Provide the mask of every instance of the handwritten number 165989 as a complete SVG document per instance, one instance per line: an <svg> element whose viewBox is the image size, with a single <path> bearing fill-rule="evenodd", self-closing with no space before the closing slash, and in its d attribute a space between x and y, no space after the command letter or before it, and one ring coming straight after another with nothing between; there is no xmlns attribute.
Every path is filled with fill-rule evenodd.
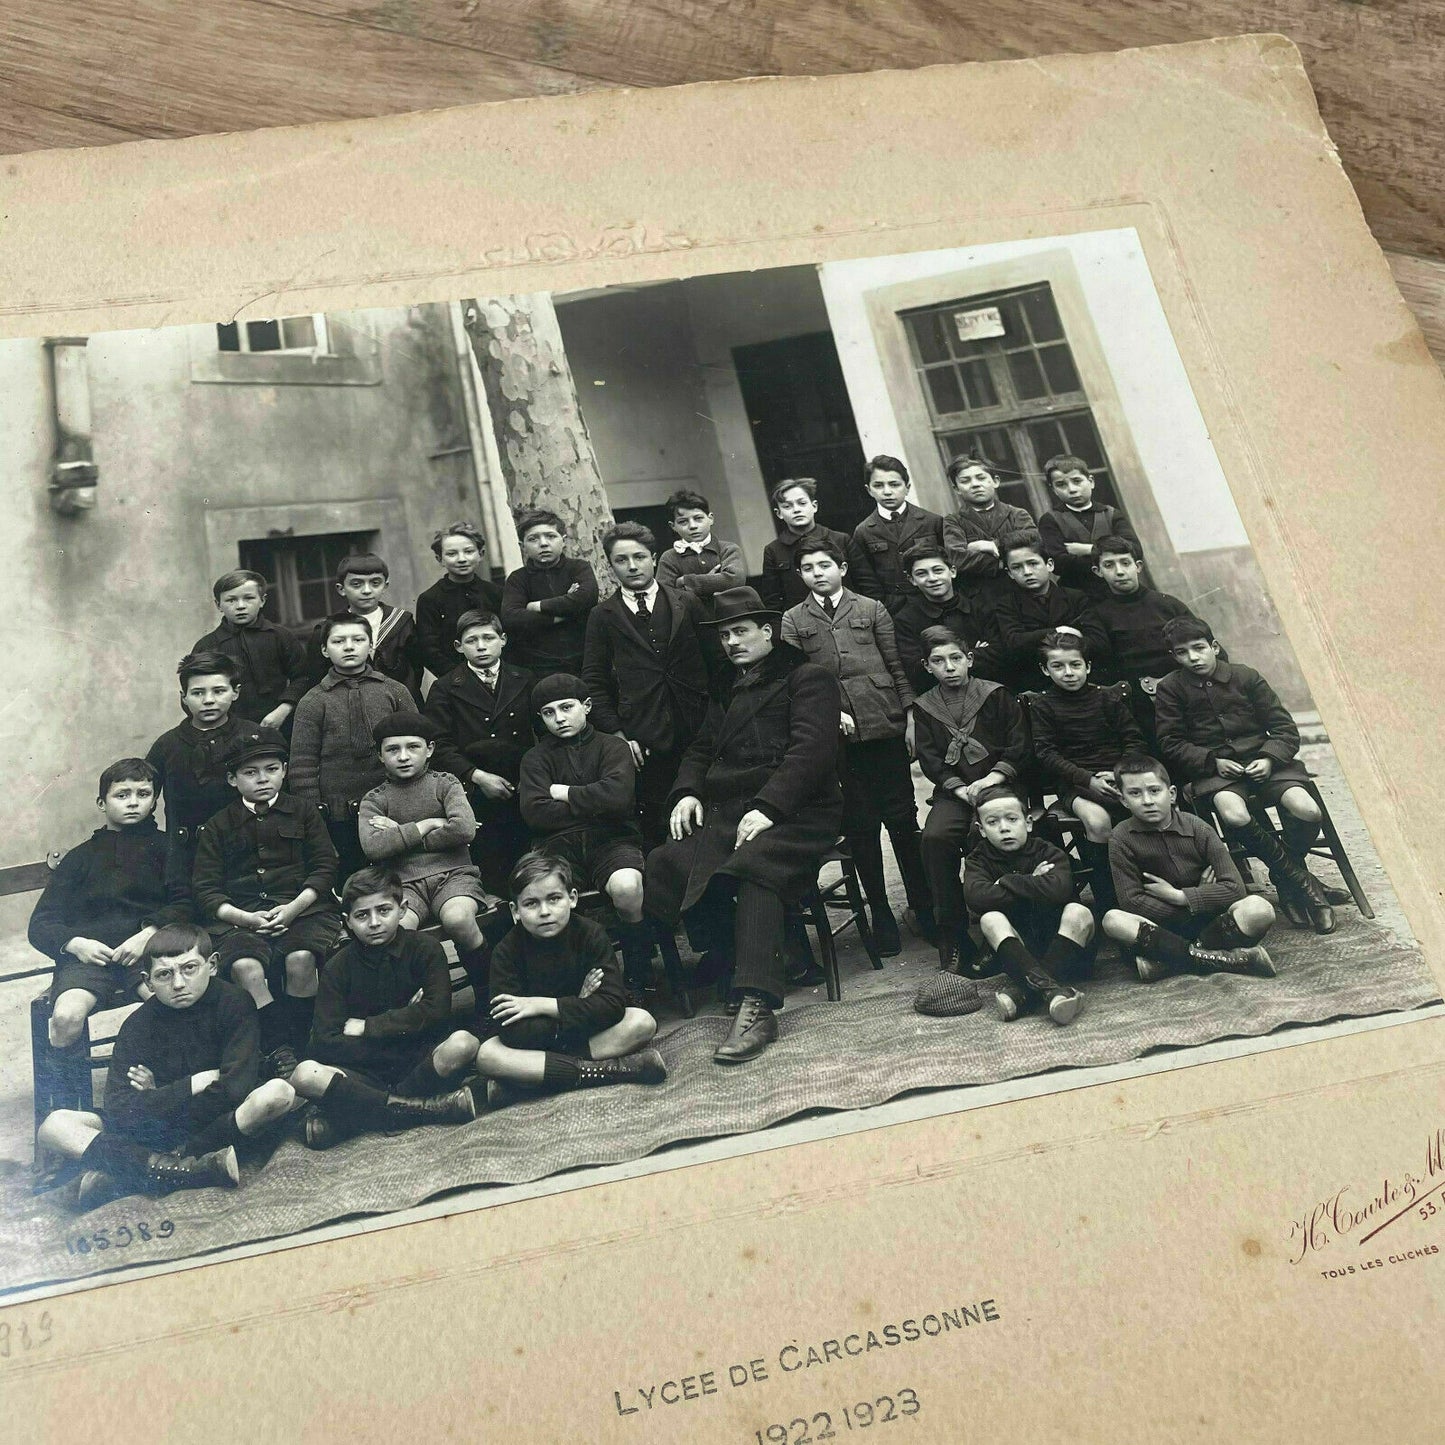
<svg viewBox="0 0 1445 1445"><path fill-rule="evenodd" d="M845 1431L860 1430L919 1414L922 1406L914 1390L905 1387L894 1396L884 1395L871 1402L863 1401L842 1408L839 1417ZM808 1418L796 1417L786 1424L776 1423L755 1431L756 1445L810 1445L839 1438L840 1432L829 1412L821 1411Z"/></svg>

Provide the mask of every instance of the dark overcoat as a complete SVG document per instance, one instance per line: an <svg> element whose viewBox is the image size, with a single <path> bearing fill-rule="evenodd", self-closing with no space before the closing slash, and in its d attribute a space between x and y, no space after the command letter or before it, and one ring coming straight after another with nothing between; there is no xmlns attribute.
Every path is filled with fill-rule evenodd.
<svg viewBox="0 0 1445 1445"><path fill-rule="evenodd" d="M704 823L685 839L665 841L647 857L645 905L651 915L669 922L698 901L715 873L752 881L794 902L816 884L821 857L838 840L842 819L842 795L837 772L841 702L838 679L791 647L779 643L751 675L739 678L728 702L712 701L699 734L682 759L670 804L690 795L702 800ZM771 817L774 825L740 848L734 847L737 824L753 808Z"/></svg>

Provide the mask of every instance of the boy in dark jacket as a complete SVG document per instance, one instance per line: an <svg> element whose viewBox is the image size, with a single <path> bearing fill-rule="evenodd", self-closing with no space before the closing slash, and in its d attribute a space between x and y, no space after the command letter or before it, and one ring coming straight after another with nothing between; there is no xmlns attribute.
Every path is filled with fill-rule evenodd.
<svg viewBox="0 0 1445 1445"><path fill-rule="evenodd" d="M389 584L389 567L383 558L370 552L348 555L338 565L334 585L345 606L331 615L342 618L358 618L365 622L371 634L370 666L405 687L417 705L421 700L420 684L424 664L420 657L414 618L409 611L382 600ZM324 620L315 627L308 650L311 683L318 682L327 672L323 641Z"/></svg>
<svg viewBox="0 0 1445 1445"><path fill-rule="evenodd" d="M501 607L501 589L481 572L487 543L481 531L471 522L460 521L435 534L430 547L444 571L443 576L416 597L416 633L418 658L435 679L441 679L457 665L455 645L457 623L465 612L479 611L495 615Z"/></svg>
<svg viewBox="0 0 1445 1445"><path fill-rule="evenodd" d="M1046 557L1037 531L1007 534L1000 544L1009 583L996 593L995 621L999 638L999 675L1014 692L1033 688L1037 677L1038 649L1045 635L1056 628L1077 632L1091 661L1098 663L1107 657L1107 638L1087 596L1055 581L1053 563Z"/></svg>
<svg viewBox="0 0 1445 1445"><path fill-rule="evenodd" d="M233 660L218 652L188 654L178 666L181 702L187 718L153 742L146 759L156 771L156 785L163 798L173 877L189 892L196 831L207 820L231 802L234 795L226 780L222 758L238 735L256 730L259 724L236 712L238 667Z"/></svg>
<svg viewBox="0 0 1445 1445"><path fill-rule="evenodd" d="M215 978L216 961L207 932L192 925L171 925L156 931L146 943L142 969L151 997L122 1023L114 1044L105 1091L103 1116L90 1111L56 1110L41 1125L36 1142L83 1165L75 1200L82 1209L93 1208L121 1194L213 1186L228 1188L240 1183L236 1146L283 1119L295 1102L294 1090L281 1078L258 1083L258 1027L254 1005L243 991Z"/></svg>
<svg viewBox="0 0 1445 1445"><path fill-rule="evenodd" d="M259 1013L261 1044L273 1072L287 1077L308 1034L317 986L318 967L335 941L340 923L331 895L337 855L316 806L282 792L287 770L287 745L278 731L263 728L237 738L224 759L228 782L239 796L198 830L192 892L197 913L209 925L224 925L216 940L220 972L251 995Z"/></svg>
<svg viewBox="0 0 1445 1445"><path fill-rule="evenodd" d="M934 685L923 656L922 634L928 627L945 626L969 642L973 663L971 674L991 681L997 648L990 606L978 595L966 595L957 588L954 566L945 543L924 540L911 546L903 557L915 592L893 618L900 657L917 694Z"/></svg>
<svg viewBox="0 0 1445 1445"><path fill-rule="evenodd" d="M817 482L804 476L781 481L770 491L770 501L775 517L784 525L781 534L764 547L762 572L758 586L759 595L766 605L780 612L806 599L809 591L796 571L797 548L802 544L827 539L847 555L849 536L818 524Z"/></svg>
<svg viewBox="0 0 1445 1445"><path fill-rule="evenodd" d="M501 621L509 640L509 659L539 677L558 671L579 672L583 662L587 618L599 597L596 577L587 561L565 555L565 530L560 518L550 510L536 509L522 513L516 520L517 536L525 557L524 565L505 578L501 606Z"/></svg>
<svg viewBox="0 0 1445 1445"><path fill-rule="evenodd" d="M592 725L627 742L637 768L637 805L645 846L656 846L666 834L669 794L682 756L706 715L711 671L709 661L711 640L703 633L707 617L704 604L689 594L660 586L656 580L657 544L650 529L625 521L608 530L601 544L619 588L593 610L588 619L582 676L593 704Z"/></svg>
<svg viewBox="0 0 1445 1445"><path fill-rule="evenodd" d="M1310 776L1297 758L1300 742L1297 725L1272 688L1258 672L1240 663L1223 661L1209 625L1195 618L1177 618L1165 625L1164 636L1179 669L1162 680L1155 694L1156 725L1163 759L1189 782L1195 799L1211 803L1225 828L1268 865L1284 911L1294 922L1308 921L1317 933L1328 934L1336 928L1331 898L1306 865L1306 857L1320 829L1321 811L1305 786ZM1256 820L1250 809L1251 800L1277 809L1284 838Z"/></svg>
<svg viewBox="0 0 1445 1445"><path fill-rule="evenodd" d="M1145 739L1126 702L1116 690L1099 688L1088 681L1091 668L1077 634L1055 631L1046 634L1040 646L1040 665L1050 685L1032 700L1029 709L1034 756L1049 786L1057 792L1061 803L1084 827L1078 848L1091 869L1090 882L1095 908L1106 909L1114 904L1107 845L1113 823L1127 816L1112 770L1119 755L1142 751Z"/></svg>
<svg viewBox="0 0 1445 1445"><path fill-rule="evenodd" d="M455 650L462 661L431 686L424 711L439 728L434 763L467 785L478 828L471 850L491 902L504 894L509 871L528 846L528 835L516 798L521 759L535 740L529 699L535 676L503 659L507 636L494 614L468 611L458 620Z"/></svg>
<svg viewBox="0 0 1445 1445"><path fill-rule="evenodd" d="M1134 954L1140 980L1152 982L1172 971L1223 972L1273 978L1273 962L1261 943L1275 919L1267 899L1249 894L1227 847L1212 826L1176 807L1177 793L1167 768L1155 759L1138 754L1122 758L1116 766L1117 783L1131 816L1113 828L1109 846L1118 906L1103 916L1103 933Z"/></svg>
<svg viewBox="0 0 1445 1445"><path fill-rule="evenodd" d="M519 798L523 818L531 830L538 850L566 861L574 874L607 895L617 913L625 974L629 987L644 988L649 977L652 950L651 931L643 921L643 856L635 803L635 763L629 743L590 725L592 702L582 678L557 673L536 683L530 700L547 733L521 760Z"/></svg>
<svg viewBox="0 0 1445 1445"><path fill-rule="evenodd" d="M266 727L281 728L286 724L308 685L308 662L303 644L287 629L275 625L262 615L268 588L265 578L255 571L240 569L223 574L213 585L213 595L223 620L217 628L198 639L190 650L194 653L219 652L236 662L243 709Z"/></svg>
<svg viewBox="0 0 1445 1445"><path fill-rule="evenodd" d="M853 584L860 595L883 602L890 615L896 614L913 593L902 558L909 547L923 540L942 541L944 519L909 502L909 474L906 465L897 458L882 453L869 460L865 468L865 486L875 504L875 510L855 527L848 551Z"/></svg>
<svg viewBox="0 0 1445 1445"><path fill-rule="evenodd" d="M1094 931L1093 915L1076 898L1068 855L1052 844L1031 836L1027 806L1019 790L1007 784L988 788L978 794L976 813L983 840L967 857L964 874L964 893L970 913L976 918L985 941L1008 978L995 994L999 1017L1008 1022L1041 1005L1057 1025L1070 1023L1083 1005L1079 990L1059 980L1082 970Z"/></svg>
<svg viewBox="0 0 1445 1445"><path fill-rule="evenodd" d="M491 1015L499 1032L482 1043L477 1054L477 1070L487 1077L554 1091L621 1083L661 1083L667 1076L660 1052L649 1046L657 1028L654 1018L643 1009L627 1006L623 982L610 941L602 927L573 913L578 897L567 861L534 851L520 859L509 880L515 926L497 947L493 958Z"/></svg>
<svg viewBox="0 0 1445 1445"><path fill-rule="evenodd" d="M784 614L781 638L838 677L844 700L841 717L844 830L870 910L873 939L880 957L897 956L903 944L890 906L884 876L880 830L886 826L905 889L913 929L926 937L934 932L932 899L922 863L910 758L906 737L914 694L895 645L893 622L882 603L859 596L844 585L848 568L843 552L825 539L799 547L796 561L811 595Z"/></svg>
<svg viewBox="0 0 1445 1445"><path fill-rule="evenodd" d="M957 511L944 519L943 539L960 588L969 598L981 601L990 600L1006 577L1001 550L1001 540L1012 532L1033 530L1035 521L1026 509L998 500L1000 479L992 464L979 456L964 455L953 458L946 472L957 501Z"/></svg>
<svg viewBox="0 0 1445 1445"><path fill-rule="evenodd" d="M916 752L923 774L935 784L930 811L922 832L922 855L934 898L940 968L953 973L972 963L974 950L968 929L960 870L972 829L977 798L985 789L1012 781L1018 774L1028 755L1027 727L1017 700L1000 685L970 676L970 655L965 641L944 627L926 629L923 635L928 669L937 684L917 699L914 710Z"/></svg>
<svg viewBox="0 0 1445 1445"><path fill-rule="evenodd" d="M676 540L658 559L657 579L660 584L692 595L708 607L712 595L746 582L747 566L741 549L736 543L715 538L712 507L707 498L698 492L684 489L670 495L665 505Z"/></svg>
<svg viewBox="0 0 1445 1445"><path fill-rule="evenodd" d="M342 892L342 908L349 940L325 963L306 1058L298 1064L291 1079L297 1093L317 1105L307 1117L304 1137L307 1148L324 1149L359 1132L467 1122L477 1117L474 1096L461 1082L477 1056L478 1040L469 1032L450 1028L451 982L445 952L434 940L402 928L403 891L396 874L368 867L353 874Z"/></svg>
<svg viewBox="0 0 1445 1445"><path fill-rule="evenodd" d="M105 819L104 826L64 855L32 912L27 935L33 948L55 961L48 1040L54 1049L65 1050L75 1046L87 1017L95 1010L135 1001L142 978L139 966L149 939L158 927L185 919L185 898L167 872L168 841L154 822L155 772L145 760L127 757L109 765L100 776L97 804Z"/></svg>
<svg viewBox="0 0 1445 1445"><path fill-rule="evenodd" d="M1137 546L1138 539L1126 518L1115 506L1094 503L1095 484L1086 462L1070 454L1051 457L1044 464L1044 476L1057 505L1039 517L1038 527L1047 557L1053 561L1060 582L1094 597L1104 595L1106 588L1094 569L1094 545L1105 536L1115 535L1129 539Z"/></svg>

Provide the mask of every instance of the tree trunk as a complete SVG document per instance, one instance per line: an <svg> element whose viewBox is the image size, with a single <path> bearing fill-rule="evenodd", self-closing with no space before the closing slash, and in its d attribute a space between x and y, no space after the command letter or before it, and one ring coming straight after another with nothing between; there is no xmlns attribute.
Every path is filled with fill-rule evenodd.
<svg viewBox="0 0 1445 1445"><path fill-rule="evenodd" d="M569 537L569 552L590 562L605 596L615 585L601 548L601 538L613 520L598 464L583 417L552 301L546 293L479 298L462 302L466 328L482 375L484 394L500 456L506 494L514 515L533 507L549 508L562 518Z"/></svg>

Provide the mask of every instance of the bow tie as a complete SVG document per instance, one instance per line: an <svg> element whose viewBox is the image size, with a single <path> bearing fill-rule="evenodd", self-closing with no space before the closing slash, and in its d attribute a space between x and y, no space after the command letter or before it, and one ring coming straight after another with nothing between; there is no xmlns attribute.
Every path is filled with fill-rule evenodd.
<svg viewBox="0 0 1445 1445"><path fill-rule="evenodd" d="M690 551L696 554L700 555L703 550L704 543L692 543L679 539L674 542L673 546L676 553L683 555Z"/></svg>

